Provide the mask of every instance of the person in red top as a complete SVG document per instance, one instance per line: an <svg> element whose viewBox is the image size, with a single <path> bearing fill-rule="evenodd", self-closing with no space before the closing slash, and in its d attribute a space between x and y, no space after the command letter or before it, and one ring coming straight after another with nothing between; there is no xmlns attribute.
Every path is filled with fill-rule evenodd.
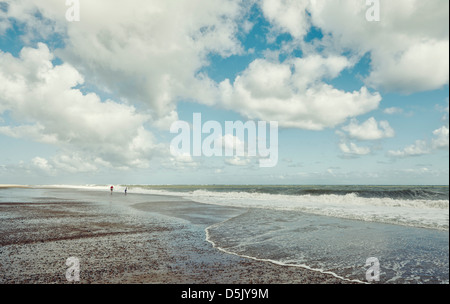
<svg viewBox="0 0 450 304"><path fill-rule="evenodd" d="M112 186L110 187L111 193L112 194L114 187Z"/></svg>

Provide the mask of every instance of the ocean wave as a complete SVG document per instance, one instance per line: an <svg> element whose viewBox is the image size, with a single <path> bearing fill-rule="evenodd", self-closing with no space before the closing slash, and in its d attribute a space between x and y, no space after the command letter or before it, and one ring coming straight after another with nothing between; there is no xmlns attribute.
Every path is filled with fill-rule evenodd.
<svg viewBox="0 0 450 304"><path fill-rule="evenodd" d="M402 199L415 200L419 199L432 200L449 200L449 195L448 186L363 186L359 185L345 186L261 186L239 185L225 185L221 186L217 185L179 186L137 186L139 187L150 188L156 190L165 190L171 192L188 192L198 190L203 190L217 193L224 192L228 193L237 192L242 192L254 194L266 194L281 195L298 196L309 195L313 196L332 195L345 195L355 193L360 197L369 198L383 198Z"/></svg>
<svg viewBox="0 0 450 304"><path fill-rule="evenodd" d="M277 194L242 191L217 191L194 189L187 191L170 191L166 189L133 188L132 191L137 191L143 193L163 195L174 195L202 203L244 208L260 208L278 210L288 210L320 215L365 221L386 223L443 230L448 230L449 224L449 201L432 199L401 199L374 197L362 197L358 193L352 192L345 194L328 194L314 195L310 194L298 195Z"/></svg>
<svg viewBox="0 0 450 304"><path fill-rule="evenodd" d="M137 185L128 187L130 193L176 196L202 203L244 208L257 208L295 211L313 214L371 222L375 222L444 230L449 230L449 210L448 187L434 186L156 186ZM102 190L109 191L109 186L99 185L84 185L82 189ZM116 191L123 191L125 185L114 185ZM295 191L303 193L293 195Z"/></svg>

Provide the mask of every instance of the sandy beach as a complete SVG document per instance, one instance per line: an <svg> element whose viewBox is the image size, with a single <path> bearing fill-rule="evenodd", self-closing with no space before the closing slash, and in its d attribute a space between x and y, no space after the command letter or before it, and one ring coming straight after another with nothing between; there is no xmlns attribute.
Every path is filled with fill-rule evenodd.
<svg viewBox="0 0 450 304"><path fill-rule="evenodd" d="M138 283L169 284L308 284L312 283L341 284L351 283L326 274L298 267L281 266L268 262L253 260L221 252L206 240L206 227L240 214L246 210L202 204L178 198L165 196L115 193L111 195L108 191L85 191L70 189L33 189L32 197L28 200L0 203L0 284L52 283L66 284L67 259L75 256L80 262L79 284L134 284Z"/></svg>

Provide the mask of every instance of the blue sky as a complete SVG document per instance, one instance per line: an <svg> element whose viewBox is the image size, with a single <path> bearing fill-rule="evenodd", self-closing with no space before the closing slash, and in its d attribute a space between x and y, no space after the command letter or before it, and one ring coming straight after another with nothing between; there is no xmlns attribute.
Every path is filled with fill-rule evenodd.
<svg viewBox="0 0 450 304"><path fill-rule="evenodd" d="M448 185L448 52L448 0L418 0L379 1L380 21L367 21L366 12L374 7L362 1L263 0L123 1L79 1L80 21L69 21L65 14L76 7L57 0L35 1L0 1L0 184L441 184ZM212 157L170 154L170 144L175 135L169 132L172 123L179 120L192 124L193 113L201 113L203 122L213 120L224 126L225 121L278 121L278 161L275 167L265 168L258 166L258 156Z"/></svg>

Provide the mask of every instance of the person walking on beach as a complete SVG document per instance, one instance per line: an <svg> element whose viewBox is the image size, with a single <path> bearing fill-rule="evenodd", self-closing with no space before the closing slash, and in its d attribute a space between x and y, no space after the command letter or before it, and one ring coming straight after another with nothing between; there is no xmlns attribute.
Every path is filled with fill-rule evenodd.
<svg viewBox="0 0 450 304"><path fill-rule="evenodd" d="M127 186L125 189L125 195L127 195Z"/></svg>
<svg viewBox="0 0 450 304"><path fill-rule="evenodd" d="M114 187L111 185L110 189L111 193L111 196L114 188Z"/></svg>

